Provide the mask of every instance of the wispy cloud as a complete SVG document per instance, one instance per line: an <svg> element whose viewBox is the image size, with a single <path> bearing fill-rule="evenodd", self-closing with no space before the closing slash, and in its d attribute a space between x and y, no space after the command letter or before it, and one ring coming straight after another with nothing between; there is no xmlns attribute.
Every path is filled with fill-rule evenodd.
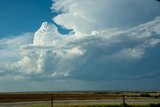
<svg viewBox="0 0 160 107"><path fill-rule="evenodd" d="M21 52L20 49L21 46L30 44L31 42L32 44L33 33L25 33L25 34L14 36L6 38L4 38L0 39L0 63L8 63L17 61L20 56L19 52L20 53Z"/></svg>

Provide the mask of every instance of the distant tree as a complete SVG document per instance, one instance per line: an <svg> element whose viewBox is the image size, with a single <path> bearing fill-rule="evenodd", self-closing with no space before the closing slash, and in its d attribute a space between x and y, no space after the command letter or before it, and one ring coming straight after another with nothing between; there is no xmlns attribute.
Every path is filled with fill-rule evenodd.
<svg viewBox="0 0 160 107"><path fill-rule="evenodd" d="M147 93L143 93L139 96L142 97L151 97L151 95Z"/></svg>

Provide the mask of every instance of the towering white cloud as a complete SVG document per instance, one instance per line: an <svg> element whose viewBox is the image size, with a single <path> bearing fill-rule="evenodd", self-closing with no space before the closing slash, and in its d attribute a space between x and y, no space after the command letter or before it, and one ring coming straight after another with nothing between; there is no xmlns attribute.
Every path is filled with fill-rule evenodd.
<svg viewBox="0 0 160 107"><path fill-rule="evenodd" d="M33 41L33 45L40 45L45 46L43 45L47 46L52 45L56 42L59 42L55 40L59 40L57 39L61 37L58 36L61 36L59 32L58 34L57 28L52 24L47 22L43 22L41 28L37 31L35 32L35 36Z"/></svg>
<svg viewBox="0 0 160 107"><path fill-rule="evenodd" d="M64 0L58 0L53 3L52 9L62 13L52 19L56 22L56 23L65 27L68 29L72 29L76 32L68 35L63 35L58 32L57 28L54 24L46 22L42 23L41 27L35 32L34 36L33 41L27 42L29 44L26 44L25 40L19 44L15 42L16 48L19 47L18 51L22 57L17 61L13 61L13 63L4 67L4 64L0 65L0 75L13 77L15 80L28 78L32 80L67 79L89 81L123 80L130 79L140 78L141 79L147 78L156 79L160 76L159 69L160 71L159 62L155 59L160 58L159 43L160 45L160 16L153 18L152 16L159 14L156 10L160 8L157 6L156 1L144 0L138 1L140 0L124 0L119 3L119 0ZM5 40L1 40L0 48L10 43L5 44ZM12 48L12 45L8 45L8 49ZM150 19L150 14L152 18L149 22L145 22ZM138 23L140 25L133 26ZM4 53L5 49L3 51L1 54Z"/></svg>
<svg viewBox="0 0 160 107"><path fill-rule="evenodd" d="M148 50L154 49L160 42L159 38L160 34L159 30L160 21L160 17L154 18L154 20L127 30L110 29L106 30L93 31L92 34L84 36L75 35L63 36L57 31L55 26L51 24L43 23L39 30L35 33L34 37L33 44L23 46L21 49L22 50L21 55L22 58L12 66L12 70L15 69L24 76L37 76L40 78L60 78L85 79L89 79L93 80L100 79L116 79L125 78L128 76L133 77L141 75L142 71L137 70L133 72L132 67L138 62L151 57L146 57ZM130 67L126 69L126 63L128 63ZM123 72L118 72L120 68ZM88 78L91 74L93 78ZM123 76L125 72L127 76ZM144 71L147 72L153 72L152 71ZM113 67L117 65L117 68ZM143 65L142 68L146 68Z"/></svg>
<svg viewBox="0 0 160 107"><path fill-rule="evenodd" d="M157 15L159 15L159 5L156 1L148 0L125 0L121 1L117 0L100 0L102 1L94 0L56 0L58 1L54 2L52 7L53 11L63 12L56 17L53 18L54 21L59 24L69 29L74 29L75 32L80 35L81 34L88 34L92 32L94 30L100 30L108 28L113 28L117 27L120 28L124 28L138 25L142 23L146 22Z"/></svg>

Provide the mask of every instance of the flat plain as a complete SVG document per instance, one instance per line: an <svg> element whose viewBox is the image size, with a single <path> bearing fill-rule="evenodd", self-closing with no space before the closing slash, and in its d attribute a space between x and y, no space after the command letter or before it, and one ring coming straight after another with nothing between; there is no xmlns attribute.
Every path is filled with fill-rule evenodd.
<svg viewBox="0 0 160 107"><path fill-rule="evenodd" d="M159 91L153 92L143 92L125 91L67 91L65 92L14 92L0 93L0 107L27 107L38 106L38 105L42 107L43 106L50 106L51 102L52 99L53 101L54 106L62 105L67 107L69 105L94 105L98 104L102 105L104 104L109 105L118 104L118 105L123 103L123 94L125 97L124 96L125 103L130 104L146 105L149 104L159 104L160 102L160 93Z"/></svg>

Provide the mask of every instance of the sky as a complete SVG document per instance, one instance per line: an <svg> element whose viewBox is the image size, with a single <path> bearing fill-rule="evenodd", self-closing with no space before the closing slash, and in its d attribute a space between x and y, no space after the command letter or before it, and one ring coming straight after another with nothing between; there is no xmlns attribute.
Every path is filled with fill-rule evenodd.
<svg viewBox="0 0 160 107"><path fill-rule="evenodd" d="M0 3L0 92L36 91L54 91L85 90L160 90L160 65L160 53L160 2L153 0L122 0L120 3L119 0L38 0L17 0L11 1L1 0Z"/></svg>
<svg viewBox="0 0 160 107"><path fill-rule="evenodd" d="M52 17L56 15L57 14L53 13L51 15L51 11L50 9L52 1L50 0L40 0L42 1L36 0L27 0L21 1L23 0L10 0L12 1L1 0L0 3L0 24L1 22L0 26L1 32L0 31L1 38L6 36L15 35L21 34L25 32L35 32L41 24L44 21L48 21L50 22Z"/></svg>

